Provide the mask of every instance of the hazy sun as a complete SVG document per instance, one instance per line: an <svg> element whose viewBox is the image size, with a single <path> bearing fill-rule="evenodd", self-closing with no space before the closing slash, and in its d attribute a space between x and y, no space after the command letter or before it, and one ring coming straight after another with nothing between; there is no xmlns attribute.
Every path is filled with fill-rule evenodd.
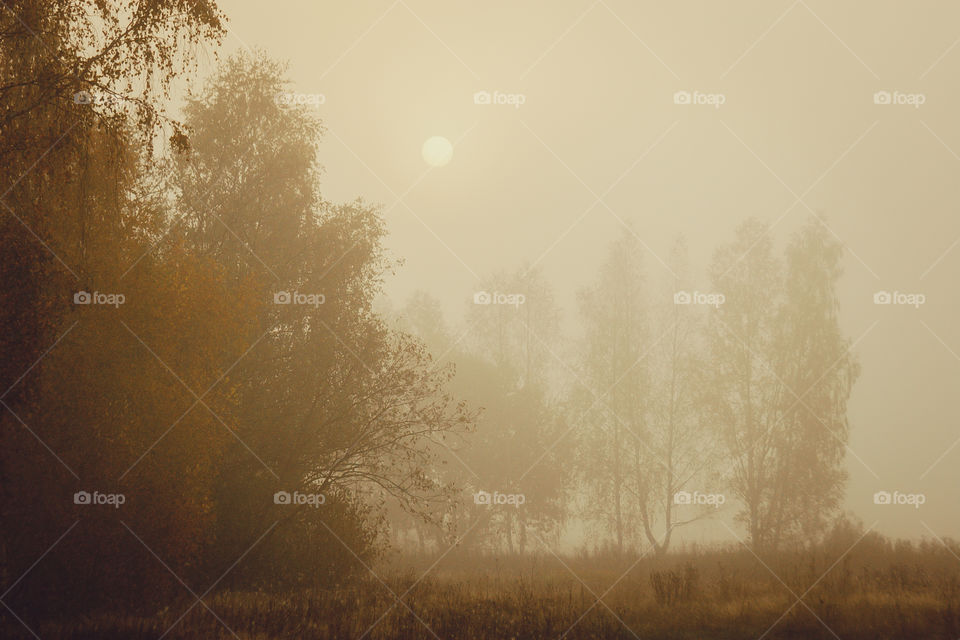
<svg viewBox="0 0 960 640"><path fill-rule="evenodd" d="M448 164L452 157L453 151L453 146L447 138L440 136L433 136L425 141L422 148L422 154L425 161L430 165L434 167L439 167Z"/></svg>

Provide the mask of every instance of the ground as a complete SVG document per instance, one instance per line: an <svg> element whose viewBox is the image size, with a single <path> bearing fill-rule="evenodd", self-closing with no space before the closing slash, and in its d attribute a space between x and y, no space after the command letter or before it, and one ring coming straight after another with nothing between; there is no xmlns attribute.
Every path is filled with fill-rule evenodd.
<svg viewBox="0 0 960 640"><path fill-rule="evenodd" d="M864 639L943 639L960 637L960 563L946 547L924 546L888 547L867 545L844 553L842 546L803 552L755 555L745 549L721 551L687 551L662 558L558 556L547 554L522 559L490 556L446 557L421 579L432 559L376 567L376 573L346 587L303 589L288 593L226 591L205 597L203 605L188 596L147 617L105 612L79 620L43 623L34 629L42 639L155 639L161 637L191 639L235 638L264 640L329 638L498 640L559 638L580 639L673 639L677 640L821 638ZM24 627L6 627L4 637L32 637Z"/></svg>

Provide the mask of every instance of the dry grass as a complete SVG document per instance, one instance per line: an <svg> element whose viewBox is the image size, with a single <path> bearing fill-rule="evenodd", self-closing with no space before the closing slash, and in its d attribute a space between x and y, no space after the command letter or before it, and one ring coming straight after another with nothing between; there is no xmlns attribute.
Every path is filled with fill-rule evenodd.
<svg viewBox="0 0 960 640"><path fill-rule="evenodd" d="M320 589L289 594L226 592L207 597L206 604L242 639L331 638L368 638L379 640L435 637L460 640L569 638L574 639L724 639L743 638L942 639L960 637L960 562L941 546L865 547L842 556L843 549L778 555L761 560L744 550L689 552L658 559L568 557L562 561L550 555L519 559L448 555L423 581L417 579L435 559L429 557L378 569L387 586L372 578L356 585L335 590ZM192 603L186 599L148 619L100 615L66 624L44 624L34 629L42 639L158 639ZM234 637L213 615L198 603L174 628L166 638L212 639ZM10 627L4 637L30 637L26 630ZM390 590L401 596L416 615L395 600ZM803 603L793 604L802 593Z"/></svg>

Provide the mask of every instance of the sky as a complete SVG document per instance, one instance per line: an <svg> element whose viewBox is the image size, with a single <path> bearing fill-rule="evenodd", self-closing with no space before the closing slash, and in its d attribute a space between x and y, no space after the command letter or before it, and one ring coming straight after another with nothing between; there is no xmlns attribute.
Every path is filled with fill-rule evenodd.
<svg viewBox="0 0 960 640"><path fill-rule="evenodd" d="M485 275L536 263L553 285L568 328L576 325L576 291L594 280L608 246L629 223L645 245L647 274L658 278L677 234L685 235L700 289L709 289L704 270L716 245L732 240L734 227L750 215L771 223L778 245L814 215L847 247L839 293L843 329L854 343L863 371L851 397L846 508L882 533L905 537L960 536L960 410L954 399L960 386L960 297L954 280L960 266L960 123L955 116L960 105L960 5L948 2L830 2L810 0L718 3L588 0L527 3L395 0L336 3L301 0L258 2L220 0L229 21L224 53L257 47L290 64L291 91L324 96L317 108L328 130L320 150L325 198L335 201L363 200L382 204L388 230L387 249L404 263L386 283L386 293L398 307L417 289L441 299L448 318L456 323ZM449 164L431 168L420 153L426 139L442 135L454 144ZM873 504L875 491L925 495L923 507ZM924 295L923 305L873 303L878 290ZM490 92L492 104L477 104L477 92ZM216 64L209 56L200 71L208 74Z"/></svg>

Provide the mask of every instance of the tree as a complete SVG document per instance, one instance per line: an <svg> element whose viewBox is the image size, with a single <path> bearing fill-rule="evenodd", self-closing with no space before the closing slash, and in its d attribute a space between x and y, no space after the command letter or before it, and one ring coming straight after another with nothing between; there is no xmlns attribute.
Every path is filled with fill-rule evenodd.
<svg viewBox="0 0 960 640"><path fill-rule="evenodd" d="M454 332L462 336L474 334L473 349L461 349L450 337L437 302L423 293L414 295L404 309L403 320L420 334L435 354L444 355L456 363L456 375L450 383L453 394L480 410L475 428L461 438L441 440L436 450L441 457L440 473L461 488L458 501L443 517L453 531L469 532L468 543L481 548L523 552L528 548L531 534L555 538L563 518L564 477L557 453L552 446L559 434L559 415L547 398L545 347L537 340L552 339L556 331L552 294L539 274L531 274L527 281L519 271L514 279L503 276L484 282L490 293L526 295L525 301L514 305L478 304L468 307L466 332ZM523 505L476 505L473 495L481 491L523 494ZM417 526L417 531L432 531Z"/></svg>
<svg viewBox="0 0 960 640"><path fill-rule="evenodd" d="M698 305L686 304L674 297L693 290L688 275L686 245L680 238L675 245L669 269L649 314L652 340L645 359L649 373L649 390L646 396L645 416L648 437L643 447L635 448L633 464L633 481L627 484L636 502L640 521L647 541L659 556L667 552L675 529L715 512L711 506L682 507L676 504L675 497L681 490L702 488L710 479L709 471L714 463L714 435L708 427L708 418L702 390L705 380L701 372L704 357L702 335L704 316Z"/></svg>
<svg viewBox="0 0 960 640"><path fill-rule="evenodd" d="M630 464L646 458L645 443L647 426L644 415L648 383L647 367L642 357L648 344L640 247L632 233L626 231L611 247L596 284L580 292L579 301L585 329L583 364L585 381L589 388L578 393L578 401L586 427L578 445L578 476L587 488L587 517L602 523L614 536L618 551L622 552L628 540L637 511L630 506L627 483L631 481ZM648 489L644 486L637 486L639 495L647 495ZM644 475L640 485L647 483Z"/></svg>
<svg viewBox="0 0 960 640"><path fill-rule="evenodd" d="M558 412L546 399L543 388L537 385L528 385L514 390L511 371L491 364L479 354L457 354L457 374L452 387L457 396L482 410L474 430L456 450L456 457L448 462L457 469L466 469L464 498L472 526L479 520L471 537L491 549L504 548L510 553L527 551L531 531L538 537L555 538L564 516L563 502L566 477L556 450L552 446L563 429ZM480 492L523 495L523 503L519 505L475 504L474 494Z"/></svg>
<svg viewBox="0 0 960 640"><path fill-rule="evenodd" d="M164 97L171 80L193 61L192 54L196 47L211 42L218 42L224 33L223 17L214 0L41 0L10 0L0 18L0 125L8 142L2 150L8 152L19 147L16 143L53 110L68 116L76 104L105 117L126 112L136 116L140 125L146 125L148 134L162 113L158 99ZM4 162L10 161L4 152Z"/></svg>
<svg viewBox="0 0 960 640"><path fill-rule="evenodd" d="M320 168L316 155L324 129L317 115L304 105L286 105L276 97L290 88L284 79L285 67L259 52L229 57L199 95L190 96L184 110L184 121L190 133L185 151L175 154L171 168L181 223L188 229L193 246L202 255L212 255L237 278L251 273L272 284L296 278L311 248L306 244L310 227L315 224L323 205L319 190Z"/></svg>
<svg viewBox="0 0 960 640"><path fill-rule="evenodd" d="M343 566L358 567L340 541L362 557L375 553L373 532L379 532L379 504L388 495L410 510L432 513L434 503L448 500L450 492L430 470L434 454L430 438L470 425L471 415L444 390L452 370L434 367L423 343L391 327L372 310L387 263L382 254L383 222L377 210L359 201L339 206L319 198L315 144L323 125L305 107L285 107L274 98L285 86L281 67L258 55L233 57L186 109L191 144L174 164L180 218L194 251L213 258L234 280L251 283L260 302L256 314L258 326L250 338L258 343L235 367L238 380L236 439L227 452L219 478L217 543L209 560L211 574L234 559L275 521L280 523L232 579L276 582L279 578L319 580L344 574ZM325 494L329 507L293 509L273 502L277 491ZM309 569L287 549L305 546L308 531L327 541Z"/></svg>
<svg viewBox="0 0 960 640"><path fill-rule="evenodd" d="M841 247L812 223L796 234L787 250L785 266L773 256L773 246L765 226L751 219L738 228L735 241L717 251L711 268L714 286L726 296L726 303L711 312L709 337L712 358L711 379L712 400L732 462L731 488L745 506L740 518L746 523L752 544L760 548L775 547L802 534L808 538L821 529L838 504L844 478L841 465L848 429L845 406L859 368L837 323L836 284L840 274Z"/></svg>
<svg viewBox="0 0 960 640"><path fill-rule="evenodd" d="M737 228L735 241L716 250L711 267L711 277L714 289L725 296L725 303L710 313L709 334L712 361L710 390L713 394L714 408L732 464L731 490L746 505L739 517L746 523L752 544L761 548L769 542L778 450L776 429L784 389L771 365L775 357L777 309L782 299L782 276L780 262L773 256L773 246L765 225L749 219Z"/></svg>
<svg viewBox="0 0 960 640"><path fill-rule="evenodd" d="M493 274L482 282L478 294L487 294L487 301L476 299L467 307L467 321L474 348L506 372L510 371L518 390L529 384L546 388L557 382L552 372L556 369L556 356L549 345L558 343L560 313L555 302L552 288L539 269L524 266L511 273L501 271Z"/></svg>
<svg viewBox="0 0 960 640"><path fill-rule="evenodd" d="M842 247L819 222L811 220L794 235L786 251L785 296L777 321L780 377L788 389L782 397L780 452L771 542L774 547L786 540L800 539L809 543L826 530L840 503L846 478L843 464L849 431L847 403L861 368L851 350L851 342L839 328L839 306L836 288L841 273Z"/></svg>
<svg viewBox="0 0 960 640"><path fill-rule="evenodd" d="M472 350L461 357L456 384L460 395L484 410L463 457L480 477L470 479L471 493L480 491L523 494L525 501L521 507L491 507L494 512L478 535L494 548L503 544L510 552L526 550L531 529L538 536L554 537L564 516L562 504L565 480L555 442L560 435L560 416L551 397L558 379L556 345L559 341L559 313L552 289L540 270L524 265L512 272L500 271L480 282L480 291L467 307L466 320ZM473 495L468 495L471 513L479 517L491 508L473 506Z"/></svg>
<svg viewBox="0 0 960 640"><path fill-rule="evenodd" d="M73 521L78 524L53 552L7 598L20 611L68 613L106 601L141 596L147 581L153 593L163 594L173 579L142 554L146 551L120 524L117 513L76 506L70 498L79 489L114 490L122 473L155 439L157 422L174 420L184 390L117 320L136 327L181 377L194 382L217 369L219 358L201 358L206 348L228 352L237 342L236 321L242 324L242 300L219 288L218 274L182 255L179 261L153 265L129 281L121 282L127 269L160 232L161 214L136 197L146 141L154 134L162 90L191 57L185 45L217 40L222 26L214 4L208 1L92 2L82 0L20 1L6 3L0 15L0 200L0 270L8 284L0 315L4 446L0 458L0 576L20 576ZM216 440L193 415L184 423L196 428L173 434L164 444L178 452L163 466L143 470L123 517L149 539L163 531L155 549L179 567L193 561L202 542L209 496L208 463L217 456ZM121 292L130 306L76 306L73 296L80 291ZM89 588L79 595L64 586L82 578ZM177 276L192 278L203 272L187 291ZM214 322L221 333L205 341ZM108 571L97 562L110 556ZM187 349L165 351L164 344Z"/></svg>

